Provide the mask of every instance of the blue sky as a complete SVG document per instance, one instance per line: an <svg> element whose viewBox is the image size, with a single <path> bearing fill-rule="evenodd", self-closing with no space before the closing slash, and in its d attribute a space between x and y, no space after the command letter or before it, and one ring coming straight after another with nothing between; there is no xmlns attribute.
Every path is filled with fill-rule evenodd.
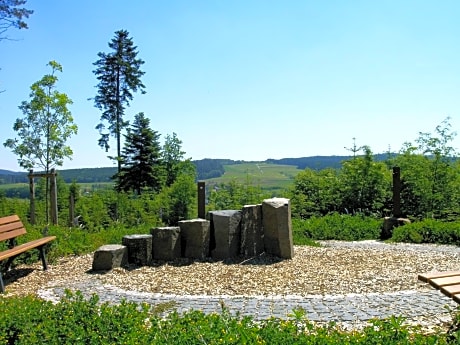
<svg viewBox="0 0 460 345"><path fill-rule="evenodd" d="M29 0L26 7L36 12L28 19L29 30L9 30L8 35L16 40L0 41L0 89L7 90L0 94L0 143L16 136L12 128L16 118L23 117L17 106L28 98L30 85L49 72L47 62L54 59L63 66L57 90L67 93L74 103L70 108L80 132L68 142L74 151L73 160L66 160L61 169L113 166L106 152L97 145L99 134L94 127L99 123L100 113L88 99L95 96L97 82L93 72L98 51L110 52L108 44L117 30L124 29L129 32L144 62L146 95L137 94L126 112L126 119L133 120L135 114L142 111L151 119L151 127L163 136L176 132L188 157L193 159L216 158L250 160L321 155L347 155L355 137L357 145L369 145L374 153L399 150L405 141L414 141L420 132L432 132L448 115L454 130L460 127L460 30L458 23L460 1L314 1L228 0L224 1L90 0L71 1L53 0ZM20 171L16 156L0 145L0 169ZM453 144L458 149L460 141L458 137Z"/></svg>

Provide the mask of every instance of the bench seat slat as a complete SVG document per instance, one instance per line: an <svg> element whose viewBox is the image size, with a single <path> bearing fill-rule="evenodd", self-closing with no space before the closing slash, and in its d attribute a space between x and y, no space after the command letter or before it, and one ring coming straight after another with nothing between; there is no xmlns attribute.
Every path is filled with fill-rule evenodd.
<svg viewBox="0 0 460 345"><path fill-rule="evenodd" d="M451 285L445 286L440 289L442 293L449 297L453 297L453 295L458 294L460 293L460 284L454 284L456 285Z"/></svg>
<svg viewBox="0 0 460 345"><path fill-rule="evenodd" d="M23 228L24 228L24 226L22 222L18 221L16 222L4 224L0 224L0 233L3 233L18 229Z"/></svg>
<svg viewBox="0 0 460 345"><path fill-rule="evenodd" d="M460 283L460 276L456 275L456 276L443 277L439 278L434 278L429 280L429 284L438 289L445 286L451 285L455 285Z"/></svg>
<svg viewBox="0 0 460 345"><path fill-rule="evenodd" d="M18 215L10 215L12 216L8 216L2 217L0 219L0 225L16 222L20 221L20 219Z"/></svg>
<svg viewBox="0 0 460 345"><path fill-rule="evenodd" d="M31 241L27 243L16 246L14 248L10 249L0 252L0 261L4 260L22 253L30 249L36 248L56 239L56 236L48 236L46 237Z"/></svg>
<svg viewBox="0 0 460 345"><path fill-rule="evenodd" d="M13 230L5 233L0 233L0 242L3 241L9 240L16 237L26 234L26 232L24 228L20 229Z"/></svg>
<svg viewBox="0 0 460 345"><path fill-rule="evenodd" d="M423 282L428 283L431 279L448 277L452 276L456 276L460 275L460 271L459 270L455 270L455 271L434 272L430 272L418 275L418 280L422 281Z"/></svg>
<svg viewBox="0 0 460 345"><path fill-rule="evenodd" d="M6 217L0 218L0 241L5 241L16 237L21 235L26 234L26 230L23 224L17 216L10 216Z"/></svg>

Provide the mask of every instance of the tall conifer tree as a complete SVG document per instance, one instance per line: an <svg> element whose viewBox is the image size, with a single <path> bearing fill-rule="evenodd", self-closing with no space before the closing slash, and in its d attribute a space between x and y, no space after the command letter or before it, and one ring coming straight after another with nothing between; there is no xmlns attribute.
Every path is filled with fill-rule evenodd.
<svg viewBox="0 0 460 345"><path fill-rule="evenodd" d="M126 30L115 31L115 36L108 45L113 51L109 53L100 52L98 55L99 59L94 64L97 68L92 72L96 75L99 82L97 86L98 90L97 94L94 99L95 106L102 111L101 121L95 128L100 131L101 136L98 142L101 147L108 151L110 147L109 142L110 136L115 136L117 145L117 156L109 158L116 160L118 164L118 174L121 170L121 138L122 132L130 123L124 120L125 108L129 106L133 98L133 93L140 92L145 93L143 84L140 79L145 73L140 69L144 61L137 58L137 48ZM107 129L105 123L109 124Z"/></svg>

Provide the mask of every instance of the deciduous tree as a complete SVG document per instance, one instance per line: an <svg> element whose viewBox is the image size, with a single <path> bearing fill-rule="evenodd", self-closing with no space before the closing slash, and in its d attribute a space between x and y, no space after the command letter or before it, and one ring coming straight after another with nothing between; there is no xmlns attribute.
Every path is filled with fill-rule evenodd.
<svg viewBox="0 0 460 345"><path fill-rule="evenodd" d="M177 178L182 168L185 153L182 149L182 141L178 138L176 132L171 135L166 135L162 153L162 159L164 166L166 177L166 186L171 186Z"/></svg>
<svg viewBox="0 0 460 345"><path fill-rule="evenodd" d="M21 167L28 169L37 167L43 169L47 174L54 166L62 166L64 159L72 157L72 149L66 143L71 136L77 133L78 128L68 107L73 102L67 95L56 90L57 77L55 72L62 72L62 66L55 61L50 61L47 65L51 67L52 72L31 85L30 101L23 101L19 107L25 117L16 119L13 128L19 137L5 140L4 146L11 149L18 157L18 162ZM48 193L48 179L46 179L46 190Z"/></svg>
<svg viewBox="0 0 460 345"><path fill-rule="evenodd" d="M403 210L408 214L419 218L430 217L443 217L446 213L457 212L459 195L458 181L458 165L455 161L457 154L451 144L456 136L456 132L452 130L449 116L435 128L435 133L420 132L415 145L409 142L405 143L398 156L394 159L393 164L401 167L401 176L402 184L401 197Z"/></svg>
<svg viewBox="0 0 460 345"><path fill-rule="evenodd" d="M375 162L370 147L366 145L363 146L364 156L354 156L353 159L343 162L339 176L340 182L339 188L342 202L341 209L351 212L363 212L367 213L382 212L386 211L387 205L391 191L391 175L385 163L381 162Z"/></svg>

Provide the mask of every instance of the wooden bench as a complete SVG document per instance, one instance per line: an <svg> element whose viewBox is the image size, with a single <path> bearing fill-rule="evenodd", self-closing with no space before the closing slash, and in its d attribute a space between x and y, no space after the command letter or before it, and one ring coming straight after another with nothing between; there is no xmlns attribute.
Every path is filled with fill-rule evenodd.
<svg viewBox="0 0 460 345"><path fill-rule="evenodd" d="M435 288L439 290L445 295L451 298L456 302L460 304L460 271L448 271L444 272L434 272L422 274L418 274L418 280L423 282L428 283Z"/></svg>
<svg viewBox="0 0 460 345"><path fill-rule="evenodd" d="M11 215L13 216L1 217L0 220L0 242L6 242L8 249L0 252L0 262L7 260L4 269L5 273L9 269L14 259L19 255L31 249L35 248L39 250L40 257L43 265L43 269L47 271L47 265L44 248L46 244L54 240L57 236L48 236L19 245L17 245L16 239L20 236L26 234L27 232L23 224L17 215ZM0 268L0 293L4 292L5 288L2 276L2 272Z"/></svg>

